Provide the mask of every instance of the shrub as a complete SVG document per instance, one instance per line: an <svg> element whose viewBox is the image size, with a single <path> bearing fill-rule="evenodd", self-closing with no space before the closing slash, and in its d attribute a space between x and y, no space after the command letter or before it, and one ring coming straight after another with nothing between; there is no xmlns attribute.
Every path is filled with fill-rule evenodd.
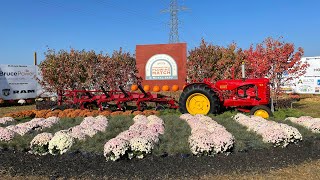
<svg viewBox="0 0 320 180"><path fill-rule="evenodd" d="M50 92L57 92L58 90L71 89L100 89L100 85L113 89L117 89L119 85L127 86L127 82L134 83L140 81L140 78L136 76L137 70L135 60L130 53L122 51L121 47L119 51L114 51L110 57L108 54L96 54L95 51L86 51L84 50L80 51L72 49L69 52L65 50L61 50L57 52L50 48L45 54L45 60L40 63L39 67L43 78L39 81L44 89ZM93 84L96 87L92 87Z"/></svg>

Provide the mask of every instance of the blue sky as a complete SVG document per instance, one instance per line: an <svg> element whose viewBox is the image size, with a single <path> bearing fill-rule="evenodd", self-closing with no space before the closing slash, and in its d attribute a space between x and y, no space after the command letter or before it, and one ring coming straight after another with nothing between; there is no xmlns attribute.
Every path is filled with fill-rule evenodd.
<svg viewBox="0 0 320 180"><path fill-rule="evenodd" d="M171 0L37 0L0 0L0 64L33 64L33 52L37 51L40 62L44 57L44 53L48 48L58 50L62 49L69 50L70 48L100 51L110 53L121 48L134 54L136 44L148 44L167 43L169 38L169 14L162 14L161 10L168 8ZM179 0L179 5L188 7L188 10L179 14L180 25L179 32L181 42L187 42L189 50L199 45L202 37L207 41L216 45L225 45L235 42L242 48L247 48L252 44L260 43L267 37L277 38L282 36L286 42L292 42L298 47L303 47L305 51L305 56L320 56L320 15L319 11L320 1L316 0L226 0L222 1L210 0Z"/></svg>

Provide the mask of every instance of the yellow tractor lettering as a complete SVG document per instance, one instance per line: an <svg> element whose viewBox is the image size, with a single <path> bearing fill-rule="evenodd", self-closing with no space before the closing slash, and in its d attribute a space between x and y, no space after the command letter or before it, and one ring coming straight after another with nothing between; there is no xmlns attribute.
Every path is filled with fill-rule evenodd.
<svg viewBox="0 0 320 180"><path fill-rule="evenodd" d="M220 85L220 89L227 89L227 85Z"/></svg>

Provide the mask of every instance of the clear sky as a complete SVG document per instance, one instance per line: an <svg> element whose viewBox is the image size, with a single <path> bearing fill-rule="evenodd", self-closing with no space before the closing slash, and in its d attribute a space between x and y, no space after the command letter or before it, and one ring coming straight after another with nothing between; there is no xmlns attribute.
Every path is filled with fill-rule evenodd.
<svg viewBox="0 0 320 180"><path fill-rule="evenodd" d="M111 53L121 47L134 55L136 44L148 44L167 43L169 38L169 14L161 13L162 9L169 8L170 0L0 0L0 64L33 64L33 52L37 51L40 62L44 57L44 53L48 48L58 50L62 49L69 50L70 48L100 51ZM225 45L235 42L242 48L247 48L252 44L260 43L267 37L277 38L282 36L286 42L292 42L298 47L303 47L305 51L305 56L320 56L320 0L178 0L180 6L185 6L190 9L179 14L180 25L179 30L180 42L187 42L189 50L199 45L202 37L207 41L216 45Z"/></svg>

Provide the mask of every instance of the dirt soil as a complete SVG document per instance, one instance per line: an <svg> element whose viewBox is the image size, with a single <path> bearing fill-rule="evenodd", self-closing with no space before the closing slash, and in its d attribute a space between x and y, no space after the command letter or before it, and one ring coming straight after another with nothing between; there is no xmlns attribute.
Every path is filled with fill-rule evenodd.
<svg viewBox="0 0 320 180"><path fill-rule="evenodd" d="M0 149L0 177L31 176L40 177L46 177L50 179L62 178L107 179L126 179L130 178L143 179L168 179L198 177L202 177L208 174L215 175L220 175L237 172L241 173L252 172L264 172L293 165L297 165L307 161L320 159L320 139L309 139L296 144L292 144L285 148L276 148L256 150L250 150L247 152L235 152L228 155L221 154L214 157L197 157L189 155L161 156L149 156L143 159L123 160L115 162L106 162L102 154L95 154L77 151L57 156L45 155L47 156L37 156L24 152L5 149Z"/></svg>

